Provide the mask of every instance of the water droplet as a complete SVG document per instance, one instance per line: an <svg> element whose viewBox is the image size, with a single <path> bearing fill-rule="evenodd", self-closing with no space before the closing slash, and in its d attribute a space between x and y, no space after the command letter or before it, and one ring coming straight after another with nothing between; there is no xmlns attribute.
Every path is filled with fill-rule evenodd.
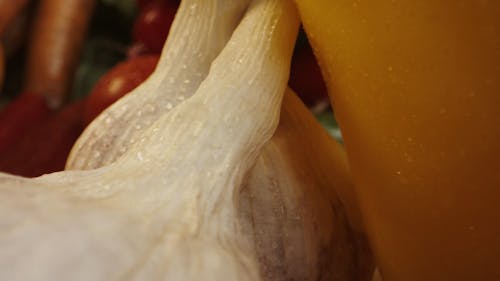
<svg viewBox="0 0 500 281"><path fill-rule="evenodd" d="M224 123L226 123L226 124L230 122L232 119L232 114L228 113L224 115L223 118Z"/></svg>
<svg viewBox="0 0 500 281"><path fill-rule="evenodd" d="M155 106L151 104L147 104L145 107L147 112L153 113L154 111L155 113L156 108Z"/></svg>
<svg viewBox="0 0 500 281"><path fill-rule="evenodd" d="M138 160L142 162L143 160L144 162L144 158L141 152L137 152L136 156Z"/></svg>
<svg viewBox="0 0 500 281"><path fill-rule="evenodd" d="M414 161L413 157L409 154L408 153L404 153L404 155L407 161L408 162L410 163Z"/></svg>
<svg viewBox="0 0 500 281"><path fill-rule="evenodd" d="M195 15L197 7L197 3L193 3L195 4L191 4L189 8L190 10L190 15Z"/></svg>
<svg viewBox="0 0 500 281"><path fill-rule="evenodd" d="M192 128L192 132L193 136L197 137L198 136L200 132L203 127L203 123L201 122L196 122L196 123L193 129Z"/></svg>

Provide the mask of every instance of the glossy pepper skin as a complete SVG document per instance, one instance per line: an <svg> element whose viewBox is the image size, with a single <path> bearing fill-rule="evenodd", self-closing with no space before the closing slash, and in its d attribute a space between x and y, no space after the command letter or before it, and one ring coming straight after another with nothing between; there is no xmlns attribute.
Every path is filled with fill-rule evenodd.
<svg viewBox="0 0 500 281"><path fill-rule="evenodd" d="M459 280L500 280L500 134L500 6L499 1L436 1L426 0L420 1L400 0L396 1L296 0L306 30L323 69L336 115L342 130L351 170L355 179L359 203L368 235L385 281Z"/></svg>

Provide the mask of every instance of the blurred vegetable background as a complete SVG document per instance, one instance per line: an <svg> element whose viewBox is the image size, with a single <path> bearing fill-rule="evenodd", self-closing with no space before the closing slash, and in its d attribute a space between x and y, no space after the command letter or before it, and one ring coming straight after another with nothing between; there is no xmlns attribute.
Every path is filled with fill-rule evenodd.
<svg viewBox="0 0 500 281"><path fill-rule="evenodd" d="M0 171L31 177L62 170L71 147L86 126L103 110L145 80L154 69L180 1L176 0L106 0L90 1L42 0L0 0L0 39ZM331 112L324 82L305 33L301 32L295 48L289 84L334 137L341 140L340 132Z"/></svg>

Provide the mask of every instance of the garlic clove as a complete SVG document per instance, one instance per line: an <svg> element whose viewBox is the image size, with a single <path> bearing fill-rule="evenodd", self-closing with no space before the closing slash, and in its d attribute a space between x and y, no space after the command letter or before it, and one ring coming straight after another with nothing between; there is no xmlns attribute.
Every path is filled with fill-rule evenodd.
<svg viewBox="0 0 500 281"><path fill-rule="evenodd" d="M346 156L340 145L329 136L308 110L289 89L284 97L279 126L272 138L264 147L239 196L240 212L240 220L254 245L259 260L261 273L264 280L368 280L373 270L373 261L364 236L354 224L358 223L346 201L341 201L340 192L352 191L352 185L347 167Z"/></svg>

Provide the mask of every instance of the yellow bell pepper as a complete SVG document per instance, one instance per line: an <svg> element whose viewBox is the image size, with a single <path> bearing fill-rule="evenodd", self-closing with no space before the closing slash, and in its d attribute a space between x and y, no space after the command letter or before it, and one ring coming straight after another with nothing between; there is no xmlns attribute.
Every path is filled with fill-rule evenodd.
<svg viewBox="0 0 500 281"><path fill-rule="evenodd" d="M356 182L356 190L366 230L385 281L462 280L500 280L500 1L404 0L380 1L313 0L296 0L307 33L322 67L336 115L343 133L350 166Z"/></svg>

